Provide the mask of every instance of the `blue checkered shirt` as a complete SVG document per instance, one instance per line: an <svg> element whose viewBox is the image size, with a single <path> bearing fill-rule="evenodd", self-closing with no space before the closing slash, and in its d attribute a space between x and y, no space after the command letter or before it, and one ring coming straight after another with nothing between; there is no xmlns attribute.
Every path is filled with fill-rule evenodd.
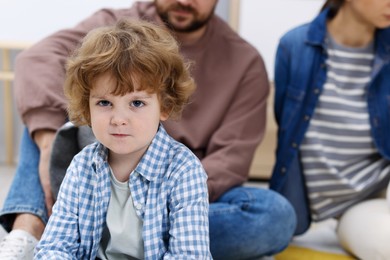
<svg viewBox="0 0 390 260"><path fill-rule="evenodd" d="M208 195L206 180L207 176L198 159L188 148L172 139L161 125L151 144L129 179L129 185L137 215L143 222L142 236L144 243L144 259L212 259L209 249ZM110 186L110 169L107 161L108 151L102 144L96 142L84 148L73 160L62 183L56 203L42 238L36 248L35 259L95 259L97 254L104 226L111 193Z"/></svg>

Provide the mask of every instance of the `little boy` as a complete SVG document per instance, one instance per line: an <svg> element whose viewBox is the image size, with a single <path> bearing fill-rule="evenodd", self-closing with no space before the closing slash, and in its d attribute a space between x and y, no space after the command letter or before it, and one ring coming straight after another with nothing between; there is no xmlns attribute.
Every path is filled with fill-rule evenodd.
<svg viewBox="0 0 390 260"><path fill-rule="evenodd" d="M69 120L78 125L89 125L98 141L84 148L73 160L62 183L53 211L41 240L36 248L35 259L212 259L209 249L207 176L198 159L188 148L172 139L159 122L179 115L195 87L178 49L177 43L167 31L152 24L144 22L122 20L114 26L95 29L85 37L80 47L68 61L65 94L69 101Z"/></svg>

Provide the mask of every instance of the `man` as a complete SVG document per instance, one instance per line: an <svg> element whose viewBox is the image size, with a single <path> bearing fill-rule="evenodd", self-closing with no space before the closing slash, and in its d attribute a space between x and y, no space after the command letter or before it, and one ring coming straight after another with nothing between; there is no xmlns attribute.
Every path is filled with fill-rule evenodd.
<svg viewBox="0 0 390 260"><path fill-rule="evenodd" d="M215 259L247 259L276 253L285 248L292 236L296 223L294 211L286 200L272 191L241 186L248 178L249 167L254 153L264 134L267 96L269 91L268 79L262 59L256 50L231 30L227 24L213 13L217 0L157 0L153 2L136 3L129 9L113 10L105 9L97 12L72 29L60 31L48 37L20 55L16 62L15 96L21 116L27 128L22 140L18 169L3 208L0 221L7 231L12 231L0 245L0 258L5 259L5 248L11 248L30 256L22 255L19 259L31 258L31 251L42 234L53 204L53 198L50 186L48 163L56 130L66 122L66 103L63 93L64 68L66 59L86 33L94 28L115 23L120 18L142 19L165 25L174 35L180 44L182 55L193 64L192 73L197 85L197 89L179 121L167 121L164 125L169 134L190 148L199 158L208 175L208 182L210 206L209 215L211 253Z"/></svg>

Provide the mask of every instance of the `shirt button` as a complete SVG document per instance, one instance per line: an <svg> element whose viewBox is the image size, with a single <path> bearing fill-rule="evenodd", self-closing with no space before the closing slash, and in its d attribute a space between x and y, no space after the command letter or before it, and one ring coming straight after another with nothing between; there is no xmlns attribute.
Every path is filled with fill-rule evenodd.
<svg viewBox="0 0 390 260"><path fill-rule="evenodd" d="M311 118L307 115L305 115L304 118L305 121L307 121Z"/></svg>
<svg viewBox="0 0 390 260"><path fill-rule="evenodd" d="M139 173L137 172L133 172L133 175L136 177L140 176L139 175Z"/></svg>
<svg viewBox="0 0 390 260"><path fill-rule="evenodd" d="M282 167L280 171L282 175L284 175L286 171L286 168L284 167Z"/></svg>
<svg viewBox="0 0 390 260"><path fill-rule="evenodd" d="M294 142L293 144L292 142L292 147L295 148L297 148L297 144Z"/></svg>
<svg viewBox="0 0 390 260"><path fill-rule="evenodd" d="M314 90L314 94L319 94L319 92L320 92L318 88L317 88L315 89Z"/></svg>
<svg viewBox="0 0 390 260"><path fill-rule="evenodd" d="M142 205L140 203L136 203L135 206L137 210L141 210L142 209Z"/></svg>

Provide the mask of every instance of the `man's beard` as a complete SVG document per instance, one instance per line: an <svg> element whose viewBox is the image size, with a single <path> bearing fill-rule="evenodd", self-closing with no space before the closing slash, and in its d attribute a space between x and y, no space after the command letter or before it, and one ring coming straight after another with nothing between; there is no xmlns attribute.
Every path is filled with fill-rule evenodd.
<svg viewBox="0 0 390 260"><path fill-rule="evenodd" d="M214 7L208 16L203 18L204 19L198 19L198 12L191 7L187 6L184 6L179 3L178 3L173 6L172 6L167 10L161 10L156 4L157 10L157 12L161 19L168 28L176 32L187 33L193 32L196 31L206 25L213 15L214 13L215 5ZM177 27L172 23L169 20L168 12L171 10L184 10L192 13L195 18L194 19L188 26L184 27Z"/></svg>

